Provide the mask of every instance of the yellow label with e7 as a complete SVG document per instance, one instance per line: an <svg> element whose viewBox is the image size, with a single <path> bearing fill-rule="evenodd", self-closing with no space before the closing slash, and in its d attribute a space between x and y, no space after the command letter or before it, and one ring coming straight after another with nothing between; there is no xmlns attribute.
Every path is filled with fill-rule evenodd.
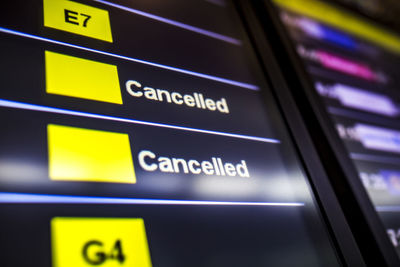
<svg viewBox="0 0 400 267"><path fill-rule="evenodd" d="M67 0L43 0L44 20L44 25L48 27L101 40L113 43L108 11Z"/></svg>
<svg viewBox="0 0 400 267"><path fill-rule="evenodd" d="M51 232L53 263L53 267L87 267L91 266L112 267L152 267L146 234L144 222L142 218L85 218L63 217L56 217L51 220Z"/></svg>

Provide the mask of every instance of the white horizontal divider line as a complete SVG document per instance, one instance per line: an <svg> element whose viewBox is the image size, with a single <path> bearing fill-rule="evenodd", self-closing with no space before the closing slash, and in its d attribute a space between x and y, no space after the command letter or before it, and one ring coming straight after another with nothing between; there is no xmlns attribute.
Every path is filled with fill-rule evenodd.
<svg viewBox="0 0 400 267"><path fill-rule="evenodd" d="M135 9L124 6L106 1L102 0L93 0L93 1L119 9L138 15L151 19L164 23L171 25L187 30L203 35L239 46L242 45L241 40L231 37L210 31L193 26L183 23L169 19L159 16Z"/></svg>
<svg viewBox="0 0 400 267"><path fill-rule="evenodd" d="M17 193L0 192L0 203L16 204L21 203L25 204L29 203L33 204L37 203L60 204L128 204L173 205L206 205L213 206L211 205L222 206L268 206L291 207L298 207L305 206L305 203L299 202L247 202L225 201L215 201L193 200L179 200L157 199L147 199L125 198L104 197L84 196L49 195L45 194Z"/></svg>
<svg viewBox="0 0 400 267"><path fill-rule="evenodd" d="M0 27L0 32L4 33L36 40L64 46L90 52L108 56L133 62L151 66L169 70L193 76L223 83L251 90L259 91L259 88L257 85L245 83L223 78L211 75L201 73L179 68L152 62L111 53L99 50L81 46L68 43L47 38L43 37L12 30L6 28Z"/></svg>
<svg viewBox="0 0 400 267"><path fill-rule="evenodd" d="M144 121L117 117L84 112L69 110L58 108L25 103L8 100L0 99L0 107L14 108L28 110L53 113L76 116L114 121L137 124L160 127L173 129L207 134L217 135L249 140L262 142L267 143L272 143L279 144L280 140L275 139L252 136L237 134L208 130L187 127Z"/></svg>

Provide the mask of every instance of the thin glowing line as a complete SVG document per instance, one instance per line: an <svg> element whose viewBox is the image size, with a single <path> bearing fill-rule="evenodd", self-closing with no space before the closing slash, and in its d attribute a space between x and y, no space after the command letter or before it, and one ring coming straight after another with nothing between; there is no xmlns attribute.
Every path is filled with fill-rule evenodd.
<svg viewBox="0 0 400 267"><path fill-rule="evenodd" d="M379 212L400 212L400 206L376 206L376 210Z"/></svg>
<svg viewBox="0 0 400 267"><path fill-rule="evenodd" d="M7 100L0 99L0 106L3 107L13 108L53 113L85 117L107 120L138 124L152 126L181 130L201 133L231 137L256 141L270 143L275 143L277 144L281 142L276 139L251 136L221 132L216 131L193 128L152 122L130 119L116 117L85 112L75 111L57 108L25 103Z"/></svg>
<svg viewBox="0 0 400 267"><path fill-rule="evenodd" d="M152 14L135 9L126 7L118 4L107 2L109 1L98 0L94 0L94 1L126 11L155 20L161 22L168 24L194 32L216 39L224 41L239 46L243 44L240 40L227 36L210 31L206 30L193 26L179 22L162 17Z"/></svg>
<svg viewBox="0 0 400 267"><path fill-rule="evenodd" d="M118 198L107 197L77 196L54 195L21 193L10 193L2 192L0 195L0 203L30 203L71 204L128 204L173 205L201 205L234 206L269 206L294 207L305 206L305 203L299 202L247 202L225 201L212 201L190 200L175 200L153 199Z"/></svg>
<svg viewBox="0 0 400 267"><path fill-rule="evenodd" d="M218 77L183 69L165 65L128 57L116 54L94 49L76 45L47 38L25 33L4 28L0 26L0 32L14 35L32 39L73 48L95 53L104 55L125 60L138 63L169 70L193 76L215 81L240 87L252 90L259 90L259 87L255 85Z"/></svg>

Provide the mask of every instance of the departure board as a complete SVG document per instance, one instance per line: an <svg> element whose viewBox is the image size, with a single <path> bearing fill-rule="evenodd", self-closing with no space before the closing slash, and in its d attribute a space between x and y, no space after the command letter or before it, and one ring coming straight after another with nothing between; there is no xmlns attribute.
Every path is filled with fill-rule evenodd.
<svg viewBox="0 0 400 267"><path fill-rule="evenodd" d="M317 1L287 1L273 0L280 9L280 18L286 26L301 59L314 84L315 91L320 97L330 115L339 135L347 149L349 157L358 171L359 176L387 230L387 234L400 255L400 107L399 79L400 49L400 36L348 11Z"/></svg>
<svg viewBox="0 0 400 267"><path fill-rule="evenodd" d="M273 96L265 81L235 6L228 0L171 0L167 1L129 0L14 0L3 3L0 19L0 119L2 123L0 138L0 226L1 266L79 267L84 266L158 267L199 266L340 266L336 252L310 186Z"/></svg>

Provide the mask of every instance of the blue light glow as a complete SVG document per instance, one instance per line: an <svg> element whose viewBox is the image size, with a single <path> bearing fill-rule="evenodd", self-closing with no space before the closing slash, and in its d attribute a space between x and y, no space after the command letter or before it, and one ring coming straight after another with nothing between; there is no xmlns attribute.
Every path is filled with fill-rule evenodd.
<svg viewBox="0 0 400 267"><path fill-rule="evenodd" d="M298 207L305 206L305 203L299 202L247 202L225 201L180 200L152 199L121 198L104 197L82 196L51 195L45 194L14 193L5 192L0 192L0 203L11 204L41 204L45 203L50 204L128 204L161 205L203 205L234 206L269 206L292 207Z"/></svg>
<svg viewBox="0 0 400 267"><path fill-rule="evenodd" d="M321 37L322 39L332 43L346 48L350 50L355 51L357 48L357 44L355 40L351 37L343 33L334 30L324 26L320 25L322 31L322 35Z"/></svg>
<svg viewBox="0 0 400 267"><path fill-rule="evenodd" d="M173 71L197 77L215 81L240 87L247 89L259 91L259 87L255 85L218 77L206 74L204 74L192 71L179 68L151 62L134 58L124 56L99 50L94 49L76 45L47 38L30 34L25 33L0 27L0 32L27 38L50 43L64 46L82 50L99 54L121 59L129 61L143 64Z"/></svg>

